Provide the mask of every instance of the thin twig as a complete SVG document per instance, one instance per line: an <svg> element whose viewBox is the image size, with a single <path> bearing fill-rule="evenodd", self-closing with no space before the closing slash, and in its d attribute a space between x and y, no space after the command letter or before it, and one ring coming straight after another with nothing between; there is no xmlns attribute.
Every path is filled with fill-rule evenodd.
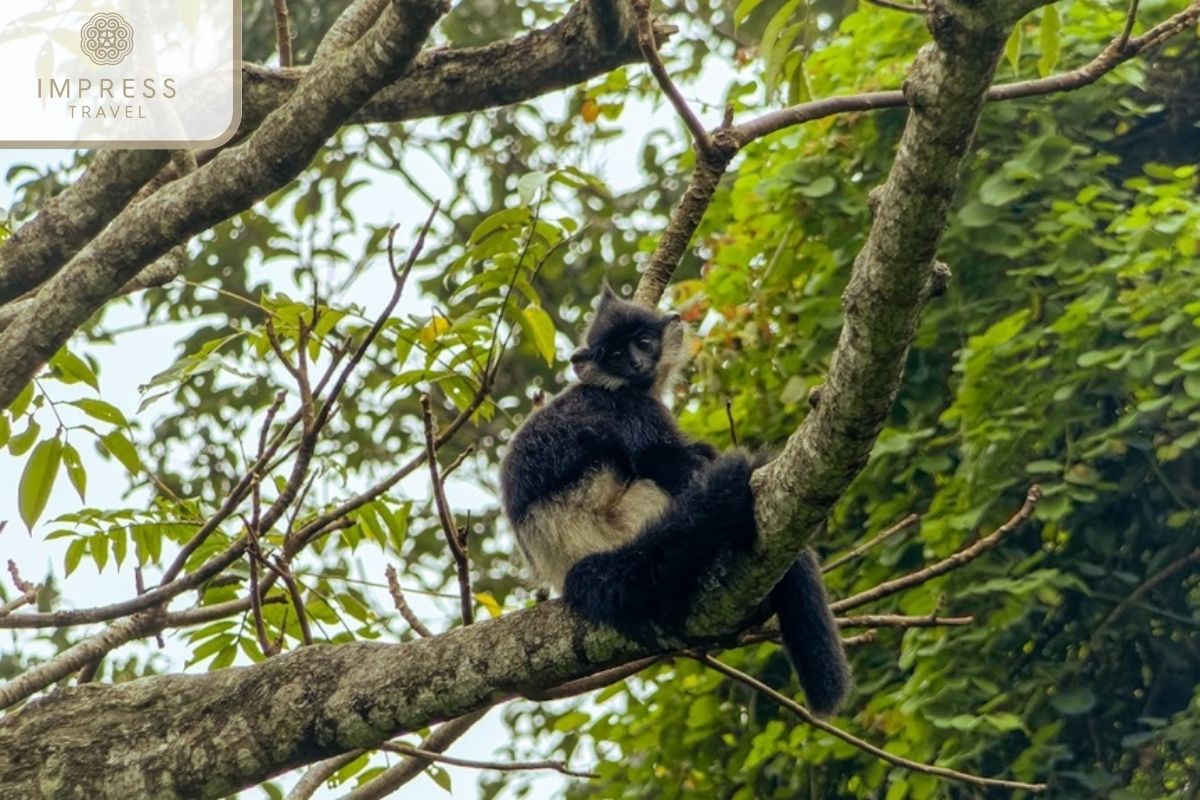
<svg viewBox="0 0 1200 800"><path fill-rule="evenodd" d="M429 759L422 756L411 756L400 764L389 768L372 779L344 796L341 800L381 800L395 792L398 788L419 775L433 762ZM445 722L428 735L419 748L428 753L440 753L450 746L486 714L489 709L485 709Z"/></svg>
<svg viewBox="0 0 1200 800"><path fill-rule="evenodd" d="M974 619L971 615L955 616L942 616L935 614L924 616L880 615L865 615L846 617L840 617L836 619L839 628L873 628L884 627L907 628L943 627L953 627L968 626L974 623Z"/></svg>
<svg viewBox="0 0 1200 800"><path fill-rule="evenodd" d="M1117 44L1116 48L1119 52L1124 50L1130 39L1136 20L1140 0L1131 0L1127 13L1123 29Z"/></svg>
<svg viewBox="0 0 1200 800"><path fill-rule="evenodd" d="M630 0L637 20L637 41L643 57L660 87L671 103L691 134L697 151L705 159L709 158L714 148L712 140L708 132L692 110L672 80L658 52L649 6L649 0Z"/></svg>
<svg viewBox="0 0 1200 800"><path fill-rule="evenodd" d="M430 638L434 636L433 632L419 619L408 604L399 583L395 568L389 564L385 570L389 591L396 609L416 633L423 638Z"/></svg>
<svg viewBox="0 0 1200 800"><path fill-rule="evenodd" d="M12 600L0 607L0 618L5 617L13 611L26 605L35 605L41 586L22 579L15 561L10 559L7 563L7 567L14 585L20 595ZM3 529L3 523L0 523L0 533Z"/></svg>
<svg viewBox="0 0 1200 800"><path fill-rule="evenodd" d="M1040 487L1035 484L1029 488L1024 504L1010 519L990 534L948 557L925 568L893 580L885 582L850 597L831 603L830 608L836 613L846 611L928 581L966 564L997 545L1004 537L1013 531L1031 516L1041 497Z"/></svg>
<svg viewBox="0 0 1200 800"><path fill-rule="evenodd" d="M650 656L615 667L538 692L524 692L524 698L540 702L571 697L605 687L629 677L662 660L666 656Z"/></svg>
<svg viewBox="0 0 1200 800"><path fill-rule="evenodd" d="M867 0L872 4L889 9L909 13L924 14L928 13L928 8L924 6L911 5L893 0Z"/></svg>
<svg viewBox="0 0 1200 800"><path fill-rule="evenodd" d="M724 399L724 405L728 423L728 428L732 446L739 447L739 440L732 408L732 398L726 395Z"/></svg>
<svg viewBox="0 0 1200 800"><path fill-rule="evenodd" d="M806 723L888 763L918 772L978 786L990 786L1024 790L1032 792L1041 792L1047 788L1045 784L1033 784L1017 781L988 778L906 759L888 752L833 725L818 718L802 705L775 690L753 677L721 662L705 653L688 653L690 657L738 682L751 688L792 712Z"/></svg>
<svg viewBox="0 0 1200 800"><path fill-rule="evenodd" d="M567 776L594 780L600 776L596 773L573 770L567 767L564 762L556 761L516 762L512 763L480 761L449 756L401 743L384 744L380 749L410 757L415 757L461 767L505 772L551 770Z"/></svg>
<svg viewBox="0 0 1200 800"><path fill-rule="evenodd" d="M306 771L287 796L287 800L308 800L337 772L368 751L361 749L351 751L312 764Z"/></svg>
<svg viewBox="0 0 1200 800"><path fill-rule="evenodd" d="M287 0L274 0L274 19L280 66L285 68L293 66L292 45L291 41L292 35Z"/></svg>
<svg viewBox="0 0 1200 800"><path fill-rule="evenodd" d="M821 568L822 573L827 573L861 556L876 546L896 535L913 527L918 523L920 518L917 514L909 514L897 523L878 534L863 544L857 546L845 554L826 563Z"/></svg>
<svg viewBox="0 0 1200 800"><path fill-rule="evenodd" d="M4 618L15 610L27 605L32 605L36 603L38 593L42 587L23 579L15 562L10 559L7 563L7 567L14 585L18 592L19 596L0 607L0 618ZM2 532L5 523L0 523L0 532Z"/></svg>
<svg viewBox="0 0 1200 800"><path fill-rule="evenodd" d="M259 574L258 565L262 557L259 547L257 536L251 532L250 544L247 550L250 577L249 584L249 594L254 630L261 650L266 657L270 657L276 654L272 642L267 633L261 609L261 601L259 591ZM248 531L253 531L252 526L247 525Z"/></svg>
<svg viewBox="0 0 1200 800"><path fill-rule="evenodd" d="M463 622L468 625L473 623L474 618L469 567L469 558L458 528L445 496L443 480L440 475L436 452L437 433L429 394L422 394L420 400L423 419L426 448L426 460L431 478L433 494L441 526L455 562L460 594L460 600Z"/></svg>
<svg viewBox="0 0 1200 800"><path fill-rule="evenodd" d="M314 640L312 636L308 618L298 582L282 558L276 557L273 564L274 569L284 582L297 616L297 620L301 633L302 640L304 645L312 645Z"/></svg>
<svg viewBox="0 0 1200 800"><path fill-rule="evenodd" d="M443 482L456 470L464 463L467 458L474 454L475 450L474 445L469 445L448 465L442 471L442 478Z"/></svg>
<svg viewBox="0 0 1200 800"><path fill-rule="evenodd" d="M869 629L861 633L853 636L843 638L842 643L844 647L854 647L872 643L877 640L878 631L874 629Z"/></svg>
<svg viewBox="0 0 1200 800"><path fill-rule="evenodd" d="M1115 607L1095 629L1089 639L1088 653L1095 651L1101 633L1132 606L1137 604L1141 598L1168 578L1194 562L1200 561L1200 547L1173 561L1135 587L1131 593Z"/></svg>

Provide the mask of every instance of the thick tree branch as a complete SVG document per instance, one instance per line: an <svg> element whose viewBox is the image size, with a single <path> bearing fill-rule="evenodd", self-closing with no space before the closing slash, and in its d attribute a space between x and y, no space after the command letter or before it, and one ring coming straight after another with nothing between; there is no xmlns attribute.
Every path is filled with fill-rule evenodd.
<svg viewBox="0 0 1200 800"><path fill-rule="evenodd" d="M651 653L647 649L573 616L557 601L453 630L434 639L419 639L399 645L367 643L304 647L257 664L197 675L161 676L113 686L90 684L69 688L32 702L0 721L0 751L12 757L0 762L0 781L14 797L54 796L59 787L76 786L88 775L88 797L218 798L283 772L355 749L375 747L397 735L480 710L507 699L565 683ZM273 729L269 737L261 734L267 723Z"/></svg>
<svg viewBox="0 0 1200 800"><path fill-rule="evenodd" d="M226 151L198 171L175 181L121 214L73 258L69 264L42 287L34 301L0 337L0 406L6 406L27 382L80 325L143 266L175 246L284 185L308 163L321 146L363 103L407 68L444 10L443 0L393 0L375 25L356 45L308 74L289 101L271 114L245 143Z"/></svg>
<svg viewBox="0 0 1200 800"><path fill-rule="evenodd" d="M790 438L778 458L753 474L759 540L756 551L716 578L728 589L699 603L689 627L694 634L725 631L748 611L779 578L823 522L831 507L864 465L900 385L903 367L927 293L936 247L944 229L963 160L970 146L978 118L1010 28L1008 2L940 3L934 5L928 18L935 40L921 49L904 84L911 110L867 242L857 257L843 299L844 320L820 403ZM968 12L974 22L989 12L993 18L990 26L967 25L959 17Z"/></svg>
<svg viewBox="0 0 1200 800"><path fill-rule="evenodd" d="M110 150L96 153L91 164L78 181L48 202L32 220L16 230L0 249L0 304L7 303L34 289L75 253L81 244L95 236L170 159L166 150Z"/></svg>
<svg viewBox="0 0 1200 800"><path fill-rule="evenodd" d="M350 115L348 122L391 122L474 111L517 102L572 86L640 58L631 14L623 3L580 0L555 24L516 38L476 48L426 50L398 77L376 93ZM162 171L163 184L179 176L168 164L166 151L99 152L84 177L60 194L0 248L0 304L15 299L44 283L124 209L143 186ZM243 67L243 121L235 142L253 133L273 111L288 103L315 67L274 69L246 63ZM337 40L338 46L325 49L325 55L335 54L358 40L366 30L358 16L340 28L336 22L324 41ZM33 304L33 297L0 307L0 333ZM163 284L178 272L165 279L139 275L119 293ZM233 146L200 155L202 164ZM656 36L663 39L671 29L656 25Z"/></svg>

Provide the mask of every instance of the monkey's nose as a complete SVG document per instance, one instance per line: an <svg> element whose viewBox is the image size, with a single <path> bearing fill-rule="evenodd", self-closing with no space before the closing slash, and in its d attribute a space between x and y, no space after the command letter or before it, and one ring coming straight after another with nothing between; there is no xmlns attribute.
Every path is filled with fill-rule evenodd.
<svg viewBox="0 0 1200 800"><path fill-rule="evenodd" d="M586 347L580 347L570 356L570 362L576 366L591 359L591 350Z"/></svg>

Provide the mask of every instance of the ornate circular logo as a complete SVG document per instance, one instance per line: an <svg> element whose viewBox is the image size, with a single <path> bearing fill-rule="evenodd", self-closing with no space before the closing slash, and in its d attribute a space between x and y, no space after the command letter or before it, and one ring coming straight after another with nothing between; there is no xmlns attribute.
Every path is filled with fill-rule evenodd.
<svg viewBox="0 0 1200 800"><path fill-rule="evenodd" d="M84 53L97 65L115 65L124 60L133 49L133 29L121 15L111 12L94 14L81 29L81 46Z"/></svg>

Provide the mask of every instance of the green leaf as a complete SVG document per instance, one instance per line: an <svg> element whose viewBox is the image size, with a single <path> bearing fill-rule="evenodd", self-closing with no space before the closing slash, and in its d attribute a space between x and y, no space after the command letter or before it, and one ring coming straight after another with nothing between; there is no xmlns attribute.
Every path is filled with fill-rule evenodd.
<svg viewBox="0 0 1200 800"><path fill-rule="evenodd" d="M106 451L115 458L132 474L136 475L142 470L141 460L131 442L119 431L114 431L99 440Z"/></svg>
<svg viewBox="0 0 1200 800"><path fill-rule="evenodd" d="M19 514L30 532L44 510L51 493L59 468L62 456L62 441L55 437L43 441L36 446L26 464L21 477L19 487Z"/></svg>
<svg viewBox="0 0 1200 800"><path fill-rule="evenodd" d="M552 365L555 357L555 327L552 319L544 309L536 306L528 306L521 311L525 329L530 335L536 350L541 355L548 365Z"/></svg>
<svg viewBox="0 0 1200 800"><path fill-rule="evenodd" d="M128 530L123 527L118 527L108 533L112 543L113 554L118 568L122 565L127 554L128 542Z"/></svg>
<svg viewBox="0 0 1200 800"><path fill-rule="evenodd" d="M72 353L64 347L58 351L50 361L49 366L57 370L61 381L68 384L82 382L99 392L99 386L97 376L90 366L82 359Z"/></svg>
<svg viewBox="0 0 1200 800"><path fill-rule="evenodd" d="M736 31L740 24L746 20L749 16L764 0L741 0L733 12L733 20Z"/></svg>
<svg viewBox="0 0 1200 800"><path fill-rule="evenodd" d="M1070 715L1079 715L1087 713L1095 706L1096 699L1091 690L1085 687L1058 692L1051 699L1052 705L1062 713Z"/></svg>
<svg viewBox="0 0 1200 800"><path fill-rule="evenodd" d="M93 535L88 540L88 547L93 560L97 567L98 571L102 571L107 564L108 556L108 538L102 535Z"/></svg>
<svg viewBox="0 0 1200 800"><path fill-rule="evenodd" d="M442 789L448 793L452 793L452 784L450 775L445 769L432 765L426 768L426 774Z"/></svg>
<svg viewBox="0 0 1200 800"><path fill-rule="evenodd" d="M1021 26L1017 24L1014 28L1006 44L1005 51L1005 55L1014 73L1019 75L1019 64L1022 47L1022 33Z"/></svg>
<svg viewBox="0 0 1200 800"><path fill-rule="evenodd" d="M576 709L568 712L554 722L553 727L554 732L567 733L576 730L591 720L590 716L586 713Z"/></svg>
<svg viewBox="0 0 1200 800"><path fill-rule="evenodd" d="M77 539L71 542L67 549L64 560L64 567L65 575L68 576L73 573L78 566L87 549L87 540L83 539Z"/></svg>
<svg viewBox="0 0 1200 800"><path fill-rule="evenodd" d="M28 408L33 398L33 384L31 380L21 391L9 406L8 411L13 419L22 416Z"/></svg>
<svg viewBox="0 0 1200 800"><path fill-rule="evenodd" d="M67 403L80 409L89 416L100 421L110 423L122 427L128 427L128 422L121 411L113 405L102 400L91 398L84 398L72 401Z"/></svg>
<svg viewBox="0 0 1200 800"><path fill-rule="evenodd" d="M545 187L548 177L545 173L539 171L535 171L522 176L518 182L517 188L521 203L525 205L531 205L539 191Z"/></svg>
<svg viewBox="0 0 1200 800"><path fill-rule="evenodd" d="M1043 11L1040 32L1040 41L1041 53L1038 63L1039 74L1044 77L1048 75L1058 63L1061 44L1061 22L1057 8L1053 4L1045 7Z"/></svg>
<svg viewBox="0 0 1200 800"><path fill-rule="evenodd" d="M999 730L1003 731L1024 730L1024 722L1018 715L1007 712L1001 712L986 715L985 719Z"/></svg>
<svg viewBox="0 0 1200 800"><path fill-rule="evenodd" d="M829 195L836 187L836 181L832 176L824 175L817 178L810 183L797 189L800 194L806 197L813 198L820 198Z"/></svg>
<svg viewBox="0 0 1200 800"><path fill-rule="evenodd" d="M62 456L68 476L81 501L85 501L87 478L86 471L81 462L80 456L75 448L68 443L64 443Z"/></svg>
<svg viewBox="0 0 1200 800"><path fill-rule="evenodd" d="M30 449L36 441L41 429L40 423L31 418L25 431L20 434L11 437L8 443L9 453L14 456L20 456Z"/></svg>

